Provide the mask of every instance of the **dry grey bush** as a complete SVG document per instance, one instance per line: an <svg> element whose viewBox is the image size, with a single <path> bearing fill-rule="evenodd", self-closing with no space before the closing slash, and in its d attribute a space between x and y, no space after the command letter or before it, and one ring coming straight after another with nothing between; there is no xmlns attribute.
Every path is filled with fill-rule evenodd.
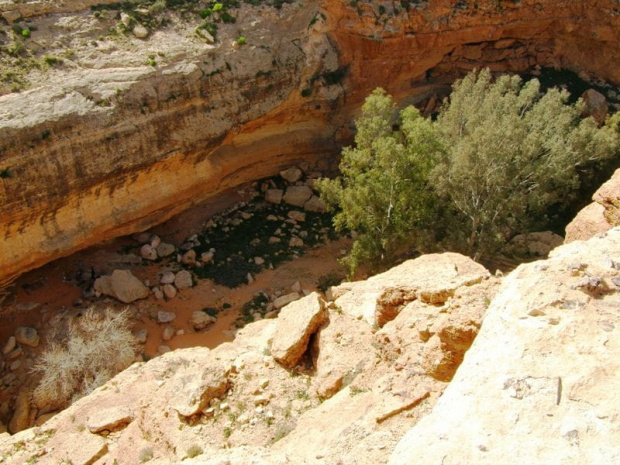
<svg viewBox="0 0 620 465"><path fill-rule="evenodd" d="M127 310L115 312L108 308L102 311L90 308L69 325L64 343L53 342L38 360L32 371L42 373L41 379L33 394L37 407L52 410L64 407L89 393L106 382L116 374L129 366L135 360L135 340L130 330Z"/></svg>

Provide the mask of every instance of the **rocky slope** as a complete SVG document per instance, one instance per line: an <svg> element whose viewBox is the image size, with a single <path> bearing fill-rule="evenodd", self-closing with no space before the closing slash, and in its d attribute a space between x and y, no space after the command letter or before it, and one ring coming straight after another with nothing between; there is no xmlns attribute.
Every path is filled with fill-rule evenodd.
<svg viewBox="0 0 620 465"><path fill-rule="evenodd" d="M41 426L10 435L0 435L0 453L4 464L55 463L64 460L75 464L150 463L240 464L515 463L615 463L620 458L616 393L620 387L618 338L620 295L620 227L585 241L576 241L553 250L549 259L522 265L500 282L472 260L450 253L420 257L365 281L333 287L326 302L316 292L285 307L277 319L251 323L238 333L236 340L213 349L197 348L174 351L133 366ZM28 393L23 393L23 416L37 416L37 411L29 410Z"/></svg>
<svg viewBox="0 0 620 465"><path fill-rule="evenodd" d="M316 292L285 307L277 319L251 323L239 332L235 340L211 350L201 347L170 352L145 363L136 364L40 426L12 435L0 434L0 456L5 464L54 463L65 460L74 464L163 463L192 458L199 463L385 463L400 436L435 404L476 335L487 304L495 294L498 283L483 267L462 256L449 253L422 257L403 264L368 281L343 285L333 290L333 301L326 302ZM44 412L32 409L28 392L23 391L13 425ZM360 319L360 301L366 316Z"/></svg>
<svg viewBox="0 0 620 465"><path fill-rule="evenodd" d="M276 7L243 5L233 11L237 23L219 25L216 42L203 32L197 35L200 16L168 11L164 27L126 34L117 32L122 18L109 0L94 13L91 0L0 2L0 12L6 21L0 36L4 52L13 50L16 66L3 75L0 105L0 232L4 240L0 261L0 286L23 272L102 240L145 229L228 187L275 173L282 166L305 160L314 161L335 154L339 144L349 140L351 117L372 88L382 85L399 98L424 103L430 110L455 77L475 67L488 66L497 71L520 72L535 71L537 66L557 66L619 84L620 70L608 64L619 61L620 8L613 0L568 1L564 0L400 2L361 2L302 0ZM18 25L21 37L14 37L9 24ZM14 85L23 90L9 94ZM246 45L235 42L242 36Z"/></svg>

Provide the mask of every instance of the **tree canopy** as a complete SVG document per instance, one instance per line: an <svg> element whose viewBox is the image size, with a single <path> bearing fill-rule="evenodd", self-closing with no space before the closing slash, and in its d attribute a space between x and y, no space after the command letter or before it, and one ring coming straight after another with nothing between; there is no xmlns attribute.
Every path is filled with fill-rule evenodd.
<svg viewBox="0 0 620 465"><path fill-rule="evenodd" d="M334 223L337 230L355 231L355 243L346 262L352 272L361 264L377 270L392 263L397 256L440 249L456 250L476 257L494 255L514 235L546 226L550 220L549 211L557 212L569 206L575 197L583 174L596 169L599 163L619 154L618 115L599 128L592 118L582 118L582 101L570 106L567 92L554 89L542 94L537 79L525 83L517 76L502 76L494 81L489 70L472 73L454 84L451 96L445 102L436 121L425 119L412 105L397 113L395 103L383 89L377 89L369 95L356 122L355 146L344 149L340 166L342 176L333 180L324 179L317 184L326 204L337 210Z"/></svg>

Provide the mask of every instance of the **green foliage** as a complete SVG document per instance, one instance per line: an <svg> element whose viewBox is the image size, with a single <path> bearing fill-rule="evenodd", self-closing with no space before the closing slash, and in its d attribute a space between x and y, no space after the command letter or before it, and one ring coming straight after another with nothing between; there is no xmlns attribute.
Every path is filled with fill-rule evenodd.
<svg viewBox="0 0 620 465"><path fill-rule="evenodd" d="M344 149L340 167L342 176L334 180L322 180L317 184L323 199L332 209L339 209L334 218L336 230L350 229L356 233L354 245L345 262L352 273L362 264L371 269L380 269L394 262L401 254L410 255L441 246L477 257L494 255L516 234L546 227L574 202L581 180L620 151L617 126L620 116L613 117L600 129L591 118L581 119L581 103L567 104L568 92L553 89L541 95L539 81L533 80L524 84L519 77L502 76L494 82L488 70L472 73L454 85L452 94L435 122L422 118L415 108L407 107L396 116L395 104L383 90L377 89L367 98L358 121L355 146Z"/></svg>
<svg viewBox="0 0 620 465"><path fill-rule="evenodd" d="M316 184L324 200L331 208L340 207L334 219L334 224L337 231L348 229L355 231L357 235L352 251L345 261L352 273L363 263L370 265L370 269L379 269L391 263L404 248L423 249L427 240L427 227L433 220L436 212L435 199L428 184L429 173L435 164L436 152L442 149L442 142L432 123L424 119L414 107L408 107L399 114L400 130L393 130L395 103L382 89L377 89L367 99L362 109L362 115L357 121L356 147L344 149L340 167L343 177L335 180L321 180Z"/></svg>
<svg viewBox="0 0 620 465"><path fill-rule="evenodd" d="M337 272L331 272L326 274L319 277L317 281L317 289L324 293L331 287L338 285L342 282L342 278Z"/></svg>
<svg viewBox="0 0 620 465"><path fill-rule="evenodd" d="M449 102L438 118L437 126L450 149L442 153L441 159L432 176L436 190L455 210L459 228L452 227L451 244L458 249L477 255L494 253L516 233L544 227L549 220L548 213L566 208L575 197L580 181L580 172L594 169L597 162L610 157L617 148L617 135L607 128L598 129L592 118L580 119L581 104L567 105L568 93L554 88L541 96L539 81L532 80L524 84L518 76L503 76L493 82L489 70L469 75L455 84Z"/></svg>
<svg viewBox="0 0 620 465"><path fill-rule="evenodd" d="M238 37L236 42L240 45L245 45L247 41L245 37L241 36L239 37Z"/></svg>

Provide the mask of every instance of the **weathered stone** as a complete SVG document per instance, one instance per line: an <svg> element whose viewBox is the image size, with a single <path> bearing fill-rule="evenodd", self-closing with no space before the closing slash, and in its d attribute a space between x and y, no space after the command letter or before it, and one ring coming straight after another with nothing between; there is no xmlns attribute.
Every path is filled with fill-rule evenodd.
<svg viewBox="0 0 620 465"><path fill-rule="evenodd" d="M176 287L174 285L170 284L165 284L162 288L163 295L169 300L175 298L178 292Z"/></svg>
<svg viewBox="0 0 620 465"><path fill-rule="evenodd" d="M297 365L307 348L311 335L315 333L326 318L323 302L317 293L313 293L308 296L292 303L282 309L279 316L271 348L271 354L277 362L288 368L292 368Z"/></svg>
<svg viewBox="0 0 620 465"><path fill-rule="evenodd" d="M129 270L114 270L111 276L102 276L95 281L94 286L96 291L115 298L125 303L130 303L148 297L149 289L137 278Z"/></svg>
<svg viewBox="0 0 620 465"><path fill-rule="evenodd" d="M156 249L149 244L145 244L140 248L140 253L141 257L147 260L151 260L152 261L157 260L158 256Z"/></svg>
<svg viewBox="0 0 620 465"><path fill-rule="evenodd" d="M24 430L30 426L30 392L23 390L17 396L15 403L14 411L8 426L8 429L11 434L14 434Z"/></svg>
<svg viewBox="0 0 620 465"><path fill-rule="evenodd" d="M191 249L182 255L182 257L181 262L186 265L193 266L196 264L196 254L195 250Z"/></svg>
<svg viewBox="0 0 620 465"><path fill-rule="evenodd" d="M300 207L304 207L305 203L312 197L313 193L311 188L307 186L288 186L282 199L285 203L296 206Z"/></svg>
<svg viewBox="0 0 620 465"><path fill-rule="evenodd" d="M582 209L570 223L566 227L565 243L569 243L576 240L586 240L610 229L611 226L604 217L605 209L600 203L592 203Z"/></svg>
<svg viewBox="0 0 620 465"><path fill-rule="evenodd" d="M162 275L160 279L160 283L163 284L173 284L175 279L175 273L170 271L165 271Z"/></svg>
<svg viewBox="0 0 620 465"><path fill-rule="evenodd" d="M204 264L208 264L208 263L212 262L212 261L214 257L214 253L209 251L210 252L203 252L200 257L200 261Z"/></svg>
<svg viewBox="0 0 620 465"><path fill-rule="evenodd" d="M583 116L591 116L599 125L603 124L608 113L609 107L605 96L593 89L588 89L580 96L584 103L584 107Z"/></svg>
<svg viewBox="0 0 620 465"><path fill-rule="evenodd" d="M287 216L291 219L297 222L301 222L305 221L306 217L305 213L299 211L293 210L289 211Z"/></svg>
<svg viewBox="0 0 620 465"><path fill-rule="evenodd" d="M125 406L118 406L95 411L87 420L87 426L90 432L96 434L105 430L108 431L116 431L125 427L135 418L131 410Z"/></svg>
<svg viewBox="0 0 620 465"><path fill-rule="evenodd" d="M176 330L171 326L167 326L162 333L162 339L165 341L169 341L175 334Z"/></svg>
<svg viewBox="0 0 620 465"><path fill-rule="evenodd" d="M275 204L279 204L282 202L283 194L284 194L283 190L277 189L268 189L265 193L265 201L269 203Z"/></svg>
<svg viewBox="0 0 620 465"><path fill-rule="evenodd" d="M8 354L15 348L16 344L16 339L14 336L10 336L4 346L2 350L3 355L7 355Z"/></svg>
<svg viewBox="0 0 620 465"><path fill-rule="evenodd" d="M328 210L325 204L318 196L313 195L304 205L304 210L308 211L320 213L324 213Z"/></svg>
<svg viewBox="0 0 620 465"><path fill-rule="evenodd" d="M176 288L180 290L190 288L193 286L193 281L192 276L190 272L186 270L180 270L176 275L174 283Z"/></svg>
<svg viewBox="0 0 620 465"><path fill-rule="evenodd" d="M201 310L193 312L191 318L189 322L192 327L196 330L202 330L208 326L216 321L216 318L212 316Z"/></svg>
<svg viewBox="0 0 620 465"><path fill-rule="evenodd" d="M161 288L159 287L154 287L152 290L154 296L157 300L161 300L164 298L164 294Z"/></svg>
<svg viewBox="0 0 620 465"><path fill-rule="evenodd" d="M157 255L160 257L167 257L175 253L176 249L174 245L164 242L160 242L156 249Z"/></svg>
<svg viewBox="0 0 620 465"><path fill-rule="evenodd" d="M289 241L289 247L303 247L304 245L304 243L302 239L298 237L293 236Z"/></svg>
<svg viewBox="0 0 620 465"><path fill-rule="evenodd" d="M18 327L15 331L14 335L17 342L23 345L31 347L38 347L40 339L38 333L36 329L31 327Z"/></svg>
<svg viewBox="0 0 620 465"><path fill-rule="evenodd" d="M176 377L174 380L174 386L173 395L169 402L170 407L184 417L190 417L202 411L209 403L213 399L225 393L229 385L228 375L230 371L230 367L214 362L205 367L201 373L191 374L186 377Z"/></svg>
<svg viewBox="0 0 620 465"><path fill-rule="evenodd" d="M524 253L530 256L541 257L546 257L550 251L559 246L564 242L564 239L560 236L550 231L546 231L544 232L537 232L517 235L510 241L509 245L516 248L517 251Z"/></svg>
<svg viewBox="0 0 620 465"><path fill-rule="evenodd" d="M161 323L169 323L175 320L176 316L176 313L172 312L160 311L158 313L158 322Z"/></svg>
<svg viewBox="0 0 620 465"><path fill-rule="evenodd" d="M132 32L136 38L145 38L148 36L149 32L147 28L140 24L137 24L132 30Z"/></svg>
<svg viewBox="0 0 620 465"><path fill-rule="evenodd" d="M301 179L302 175L303 175L302 170L296 167L292 167L287 169L280 172L280 176L286 181L291 184L293 184Z"/></svg>
<svg viewBox="0 0 620 465"><path fill-rule="evenodd" d="M297 292L293 292L279 297L274 300L273 304L275 308L279 310L280 309L286 305L290 303L299 299L301 295Z"/></svg>

